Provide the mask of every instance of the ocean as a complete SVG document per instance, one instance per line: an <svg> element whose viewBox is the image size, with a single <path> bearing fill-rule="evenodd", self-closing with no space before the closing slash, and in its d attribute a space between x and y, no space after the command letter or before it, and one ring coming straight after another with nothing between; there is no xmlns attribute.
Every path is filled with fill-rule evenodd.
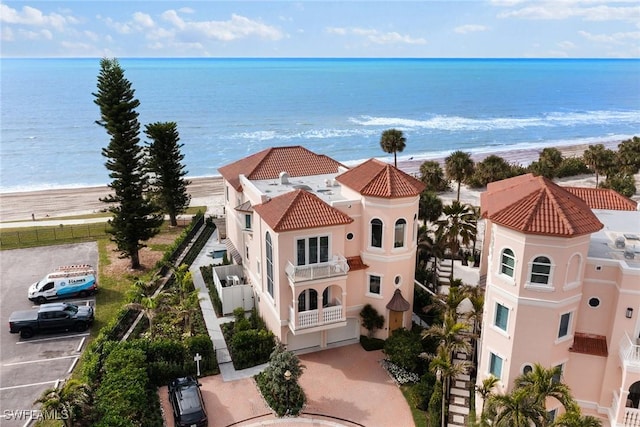
<svg viewBox="0 0 640 427"><path fill-rule="evenodd" d="M640 134L640 60L589 59L581 60L543 59L157 59L123 59L119 60L140 104L139 117L142 131L147 123L173 121L177 123L188 177L215 176L221 166L271 146L300 145L348 164L372 157L392 159L379 148L380 133L389 128L402 129L408 142L399 158L425 159L442 157L455 150L478 153L623 140ZM100 59L0 59L0 192L8 192L104 185L110 181L101 150L110 142L107 133L94 122L100 117L94 101Z"/></svg>

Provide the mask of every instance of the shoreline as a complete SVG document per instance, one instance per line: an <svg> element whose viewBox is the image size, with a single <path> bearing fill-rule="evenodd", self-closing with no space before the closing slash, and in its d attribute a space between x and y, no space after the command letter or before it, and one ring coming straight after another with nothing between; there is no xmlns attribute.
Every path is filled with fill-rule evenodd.
<svg viewBox="0 0 640 427"><path fill-rule="evenodd" d="M110 190L106 185L101 186L71 188L49 189L32 191L0 193L0 222L28 220L32 220L32 213L36 219L51 219L62 216L82 215L98 212L105 209L106 205L98 199L107 196ZM191 197L191 206L207 206L207 214L213 214L222 213L223 196L222 177L216 176L188 178L191 182L187 189ZM538 159L539 155L543 148L532 148L506 151L487 152L472 154L473 161L478 162L490 155L499 155L510 163L528 164ZM398 168L411 175L419 174L420 165L426 160L435 160L443 163L445 157L398 160ZM584 151L591 144L578 144L557 147L562 153L564 157L572 157L581 156ZM476 202L478 191L466 189L467 204ZM604 144L606 148L616 148L621 141L612 141ZM376 157L392 162L392 155ZM443 198L447 199L447 193L443 193Z"/></svg>

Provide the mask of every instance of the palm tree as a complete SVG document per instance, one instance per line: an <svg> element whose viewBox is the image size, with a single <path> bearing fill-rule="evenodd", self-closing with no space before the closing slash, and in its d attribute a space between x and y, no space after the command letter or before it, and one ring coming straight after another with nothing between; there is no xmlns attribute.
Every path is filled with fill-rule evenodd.
<svg viewBox="0 0 640 427"><path fill-rule="evenodd" d="M491 375L484 379L481 386L476 386L475 389L480 396L482 400L482 411L481 416L484 417L486 412L486 408L485 406L487 401L492 394L493 390L496 386L500 380L496 376Z"/></svg>
<svg viewBox="0 0 640 427"><path fill-rule="evenodd" d="M474 171L474 163L469 153L461 151L454 151L452 154L445 158L445 170L448 178L458 183L457 188L457 199L459 202L460 196L460 189L461 183L472 175Z"/></svg>
<svg viewBox="0 0 640 427"><path fill-rule="evenodd" d="M432 265L432 276L434 289L434 293L437 288L437 260L444 258L446 247L444 239L443 239L436 235L432 237L432 233L427 230L426 227L423 226L417 240L417 258L419 259L423 257L433 257L434 259Z"/></svg>
<svg viewBox="0 0 640 427"><path fill-rule="evenodd" d="M406 139L403 135L402 131L395 129L390 129L383 131L381 136L380 143L381 148L387 153L394 153L394 166L397 167L397 160L396 153L403 151L406 145Z"/></svg>
<svg viewBox="0 0 640 427"><path fill-rule="evenodd" d="M420 180L426 184L428 190L438 192L447 190L448 186L448 181L444 178L444 173L440 164L438 161L430 160L422 163L420 167Z"/></svg>
<svg viewBox="0 0 640 427"><path fill-rule="evenodd" d="M611 150L606 149L603 144L594 144L596 145L591 145L583 152L583 158L588 167L596 173L596 187L598 187L599 175L605 173L605 175L610 168L615 158L615 153Z"/></svg>
<svg viewBox="0 0 640 427"><path fill-rule="evenodd" d="M435 193L431 191L425 190L420 195L419 204L419 208L418 217L426 224L427 221L434 222L440 217L443 211L443 202Z"/></svg>
<svg viewBox="0 0 640 427"><path fill-rule="evenodd" d="M41 410L51 412L55 412L59 415L66 427L72 426L75 421L83 417L83 413L90 408L91 398L91 390L90 386L75 379L69 379L61 389L55 388L46 389L38 399L34 403L41 403Z"/></svg>
<svg viewBox="0 0 640 427"><path fill-rule="evenodd" d="M560 382L561 370L560 366L550 368L546 368L536 362L532 370L517 377L514 382L516 388L524 390L535 398L544 409L546 398L554 398L562 404L565 409L570 409L575 403L572 397L568 386Z"/></svg>
<svg viewBox="0 0 640 427"><path fill-rule="evenodd" d="M551 427L602 427L602 422L595 417L589 415L585 416L581 414L579 409L576 404L576 407L560 415L551 425Z"/></svg>
<svg viewBox="0 0 640 427"><path fill-rule="evenodd" d="M439 346L436 355L433 356L430 365L430 369L439 379L442 383L442 427L446 425L444 421L448 418L445 402L449 399L449 388L451 380L457 378L459 375L467 373L469 368L472 366L470 362L464 361L458 361L454 362L452 358L452 352L443 346Z"/></svg>
<svg viewBox="0 0 640 427"><path fill-rule="evenodd" d="M451 253L451 280L453 280L455 254L457 254L461 244L466 245L475 240L477 231L476 224L474 217L474 211L469 205L463 204L456 200L450 205L444 207L443 212L446 217L436 222L437 227L436 235L445 241Z"/></svg>
<svg viewBox="0 0 640 427"><path fill-rule="evenodd" d="M479 187L485 187L488 183L505 179L512 176L511 165L502 157L495 155L489 155L481 161L476 164L471 185Z"/></svg>
<svg viewBox="0 0 640 427"><path fill-rule="evenodd" d="M442 348L450 354L454 352L459 352L468 353L471 347L465 337L468 336L469 330L469 325L461 322L457 322L456 318L447 310L442 326L433 324L427 329L422 331L421 335L422 339L431 337L439 340L439 344L438 348Z"/></svg>
<svg viewBox="0 0 640 427"><path fill-rule="evenodd" d="M544 427L546 418L546 411L532 395L523 389L515 389L511 394L499 394L491 395L488 401L488 406L487 411L493 419L492 426L497 427L528 427L532 425L538 427Z"/></svg>

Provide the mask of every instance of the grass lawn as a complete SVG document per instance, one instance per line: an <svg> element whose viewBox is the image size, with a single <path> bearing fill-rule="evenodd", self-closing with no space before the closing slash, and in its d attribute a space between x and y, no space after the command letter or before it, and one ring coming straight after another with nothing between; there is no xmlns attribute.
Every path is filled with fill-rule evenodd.
<svg viewBox="0 0 640 427"><path fill-rule="evenodd" d="M416 385L402 385L400 388L404 396L408 403L411 410L414 422L416 427L428 427L427 419L428 413L417 408L417 402L411 388Z"/></svg>

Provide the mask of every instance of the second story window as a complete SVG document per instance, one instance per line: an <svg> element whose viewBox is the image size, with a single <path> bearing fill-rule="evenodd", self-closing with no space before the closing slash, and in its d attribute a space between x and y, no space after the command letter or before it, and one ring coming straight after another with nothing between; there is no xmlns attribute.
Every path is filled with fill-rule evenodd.
<svg viewBox="0 0 640 427"><path fill-rule="evenodd" d="M503 250L501 258L501 263L500 272L510 277L514 277L515 259L514 252L509 248Z"/></svg>
<svg viewBox="0 0 640 427"><path fill-rule="evenodd" d="M318 236L316 237L302 238L296 240L296 265L304 265L328 262L329 258L329 236Z"/></svg>
<svg viewBox="0 0 640 427"><path fill-rule="evenodd" d="M494 325L503 331L507 331L508 319L509 313L509 309L503 305L497 302L496 307Z"/></svg>
<svg viewBox="0 0 640 427"><path fill-rule="evenodd" d="M532 264L530 280L531 283L542 284L549 284L550 282L551 263L550 259L544 256L540 256L535 258Z"/></svg>
<svg viewBox="0 0 640 427"><path fill-rule="evenodd" d="M381 220L376 218L371 221L371 237L370 246L378 248L382 248L382 244L383 224Z"/></svg>
<svg viewBox="0 0 640 427"><path fill-rule="evenodd" d="M404 247L405 234L406 228L406 222L403 218L396 221L394 229L394 248Z"/></svg>
<svg viewBox="0 0 640 427"><path fill-rule="evenodd" d="M252 228L252 218L251 214L246 214L244 215L245 219L245 229L251 230Z"/></svg>
<svg viewBox="0 0 640 427"><path fill-rule="evenodd" d="M271 237L269 232L267 232L265 240L266 246L266 264L267 286L267 290L269 294L273 297L274 293L273 268L273 249Z"/></svg>

